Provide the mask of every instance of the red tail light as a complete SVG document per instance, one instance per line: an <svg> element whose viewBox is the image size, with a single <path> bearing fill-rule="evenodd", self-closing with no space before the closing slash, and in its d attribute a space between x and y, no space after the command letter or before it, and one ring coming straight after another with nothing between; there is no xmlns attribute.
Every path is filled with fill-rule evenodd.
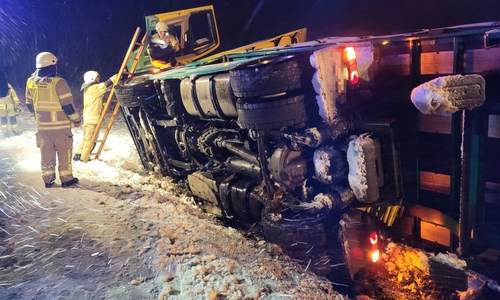
<svg viewBox="0 0 500 300"><path fill-rule="evenodd" d="M347 47L344 49L345 55L345 59L346 59L349 77L349 81L353 84L358 84L359 80L359 76L357 66L355 49L352 47Z"/></svg>
<svg viewBox="0 0 500 300"><path fill-rule="evenodd" d="M380 257L380 252L378 248L378 236L376 232L372 232L369 237L371 248L370 254L371 258L374 263L378 261Z"/></svg>
<svg viewBox="0 0 500 300"><path fill-rule="evenodd" d="M377 245L378 243L378 236L376 232L372 232L374 233L371 233L369 239L370 237L370 244L373 245Z"/></svg>

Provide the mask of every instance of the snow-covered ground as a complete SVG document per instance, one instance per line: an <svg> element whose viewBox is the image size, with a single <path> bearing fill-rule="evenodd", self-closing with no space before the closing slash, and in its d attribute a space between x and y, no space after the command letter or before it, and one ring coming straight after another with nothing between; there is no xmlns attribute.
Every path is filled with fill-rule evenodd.
<svg viewBox="0 0 500 300"><path fill-rule="evenodd" d="M330 282L313 274L283 255L280 248L265 241L257 235L251 235L223 225L214 218L201 212L186 193L167 179L157 177L144 171L127 128L121 116L116 120L99 159L90 161L73 163L74 175L80 179L79 185L61 189L59 179L53 188L46 189L41 178L39 150L35 142L36 129L32 115L24 109L18 120L22 135L0 139L0 299L347 299L335 291ZM73 129L76 147L82 136L82 129Z"/></svg>

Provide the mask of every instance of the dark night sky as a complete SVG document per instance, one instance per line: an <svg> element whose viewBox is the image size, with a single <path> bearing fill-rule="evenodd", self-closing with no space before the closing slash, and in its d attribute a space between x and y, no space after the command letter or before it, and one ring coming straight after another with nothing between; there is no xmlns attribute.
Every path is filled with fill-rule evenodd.
<svg viewBox="0 0 500 300"><path fill-rule="evenodd" d="M303 27L308 27L308 39L327 36L388 34L430 28L486 21L500 21L500 0L294 0L169 0L6 0L0 0L0 42L8 76L16 89L23 91L25 82L34 69L35 54L44 51L52 51L59 59L59 74L67 80L77 93L85 71L95 69L105 78L117 72L122 61L136 27L145 28L144 16L152 14L211 4L214 5L222 43L220 50L225 50Z"/></svg>

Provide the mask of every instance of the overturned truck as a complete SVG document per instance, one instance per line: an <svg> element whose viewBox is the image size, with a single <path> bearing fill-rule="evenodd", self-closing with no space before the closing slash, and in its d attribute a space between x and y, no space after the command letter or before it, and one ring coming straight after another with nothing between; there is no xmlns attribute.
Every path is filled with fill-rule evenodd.
<svg viewBox="0 0 500 300"><path fill-rule="evenodd" d="M336 274L338 268L346 269L352 276L368 262L376 262L379 255L376 225L395 228L398 233L419 246L426 244L453 251L467 251L471 240L470 232L486 221L472 218L479 206L485 212L485 183L500 184L497 173L486 179L484 160L476 167L469 160L485 156L483 150L470 145L478 140L469 134L478 134L483 140L494 139L497 132L488 131L488 121L494 121L498 102L494 89L488 91L489 82L498 82L500 66L499 36L500 28L497 23L483 23L386 36L364 37L336 37L266 48L244 47L163 70L144 67L132 77L119 82L115 91L127 124L145 168L184 183L203 209L231 222L258 223L267 239L282 246L285 252L319 275ZM214 18L212 9L204 11L207 20ZM495 141L488 152L499 146ZM345 264L333 263L340 257ZM497 199L490 204L498 209Z"/></svg>

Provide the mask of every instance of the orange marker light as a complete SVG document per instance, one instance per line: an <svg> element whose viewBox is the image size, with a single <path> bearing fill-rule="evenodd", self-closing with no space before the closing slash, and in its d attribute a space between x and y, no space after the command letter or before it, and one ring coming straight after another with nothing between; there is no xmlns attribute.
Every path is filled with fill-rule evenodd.
<svg viewBox="0 0 500 300"><path fill-rule="evenodd" d="M373 250L371 254L372 262L375 262L373 263L377 262L380 256L380 253L378 249L374 251Z"/></svg>
<svg viewBox="0 0 500 300"><path fill-rule="evenodd" d="M356 55L355 51L353 47L346 47L345 50L346 55L346 59L350 62L353 62L351 61L356 60Z"/></svg>

